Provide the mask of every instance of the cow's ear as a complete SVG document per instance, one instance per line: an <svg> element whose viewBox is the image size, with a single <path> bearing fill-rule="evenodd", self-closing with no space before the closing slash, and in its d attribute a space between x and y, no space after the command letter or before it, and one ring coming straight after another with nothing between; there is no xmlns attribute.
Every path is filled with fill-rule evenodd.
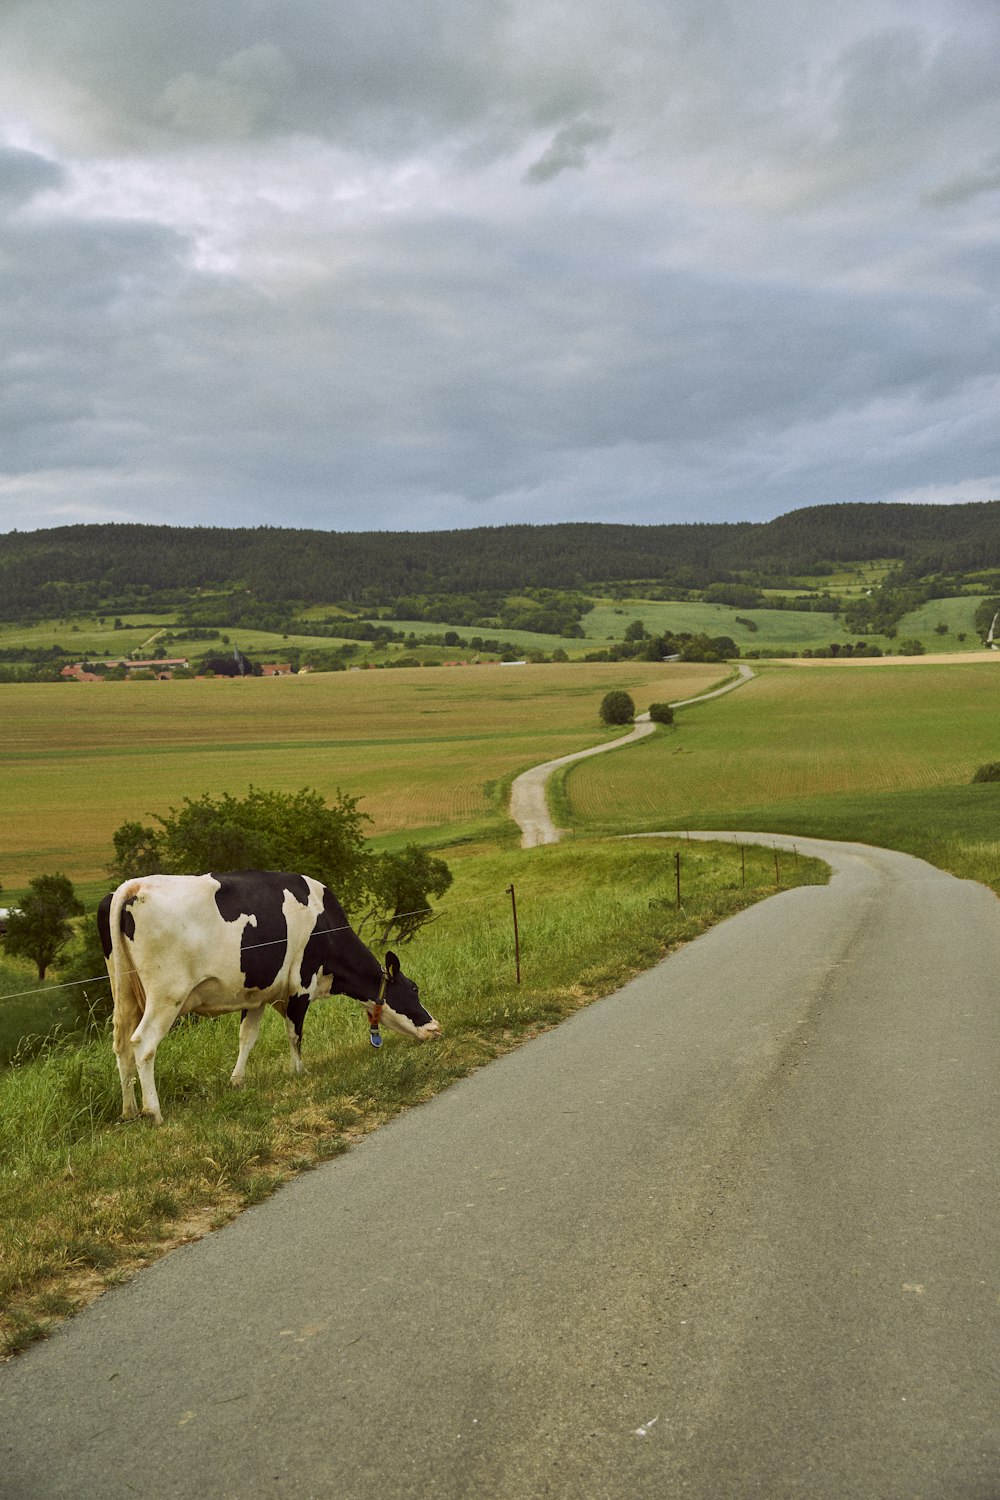
<svg viewBox="0 0 1000 1500"><path fill-rule="evenodd" d="M400 970L400 961L397 955L391 951L386 952L386 960L385 967L390 979L394 980L398 977Z"/></svg>

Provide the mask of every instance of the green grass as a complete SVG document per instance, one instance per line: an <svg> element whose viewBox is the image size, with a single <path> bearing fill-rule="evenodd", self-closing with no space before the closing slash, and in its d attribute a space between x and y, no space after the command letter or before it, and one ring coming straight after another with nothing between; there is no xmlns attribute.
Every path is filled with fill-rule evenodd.
<svg viewBox="0 0 1000 1500"><path fill-rule="evenodd" d="M43 987L39 985L35 968L4 956L0 961L0 1070L16 1056L27 1057L56 1036L77 1033L80 1019L73 999L66 991L55 986L50 978Z"/></svg>
<svg viewBox="0 0 1000 1500"><path fill-rule="evenodd" d="M975 626L976 609L982 601L979 597L965 596L933 600L904 616L899 623L895 644L910 638L921 639L928 653L978 651L982 649L982 644ZM940 623L948 626L947 634L938 634L936 628ZM966 640L960 642L957 637L963 634Z"/></svg>
<svg viewBox="0 0 1000 1500"><path fill-rule="evenodd" d="M0 1075L0 1347L10 1353L47 1330L58 1317L173 1245L223 1221L294 1173L339 1153L360 1135L620 984L717 920L775 891L771 851L748 849L745 886L736 852L727 846L681 844L683 909L674 907L674 844L611 841L530 850L471 848L455 860L456 881L441 918L406 951L404 968L420 982L422 997L446 1030L441 1042L418 1048L391 1036L375 1055L358 1005L335 996L312 1007L305 1030L306 1077L290 1079L283 1024L268 1015L242 1092L226 1087L236 1052L237 1016L176 1025L157 1053L157 1078L167 1124L161 1129L119 1122L120 1092L109 1038L55 1048ZM781 868L782 884L824 881L826 868L804 861ZM516 984L509 886L516 885L522 948L522 984Z"/></svg>
<svg viewBox="0 0 1000 1500"><path fill-rule="evenodd" d="M938 666L923 663L774 668L717 702L678 712L675 726L616 754L579 762L556 781L553 798L556 821L586 834L615 830L643 831L666 828L748 828L858 839L914 852L958 874L985 880L997 889L1000 820L992 787L969 785L978 765L1000 758L1000 662Z"/></svg>
<svg viewBox="0 0 1000 1500"><path fill-rule="evenodd" d="M839 621L829 614L765 609L738 609L728 606L698 603L648 601L630 599L614 604L600 605L585 616L582 623L589 640L595 645L622 639L627 625L641 619L650 635L684 632L731 637L742 652L751 649L765 653L776 649L800 651L827 645L830 641L846 639ZM737 622L738 617L752 620L757 626L756 632Z"/></svg>
<svg viewBox="0 0 1000 1500"><path fill-rule="evenodd" d="M739 830L755 830L858 842L896 849L917 856L961 878L980 881L1000 894L1000 785L990 783L975 785L964 784L881 793L819 797L741 809ZM698 827L709 829L731 828L734 815L709 810L699 813Z"/></svg>

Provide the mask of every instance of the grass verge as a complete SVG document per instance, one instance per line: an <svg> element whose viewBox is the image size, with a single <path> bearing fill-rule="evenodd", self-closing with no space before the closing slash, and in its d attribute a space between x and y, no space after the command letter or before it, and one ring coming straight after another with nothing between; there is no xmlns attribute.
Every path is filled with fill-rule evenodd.
<svg viewBox="0 0 1000 1500"><path fill-rule="evenodd" d="M692 809L683 825L707 830L733 828L826 838L865 843L898 850L919 857L961 878L980 881L1000 895L1000 784L980 783L851 795L806 798L724 812L707 812ZM676 817L657 820L647 831L681 826Z"/></svg>
<svg viewBox="0 0 1000 1500"><path fill-rule="evenodd" d="M162 1129L119 1122L120 1094L109 1037L57 1045L0 1076L0 1352L10 1355L47 1332L58 1320L176 1245L218 1226L295 1174L337 1155L374 1127L609 992L715 922L776 891L771 851L746 849L746 884L737 851L728 846L667 842L577 842L525 852L489 846L456 850L452 862L456 878L444 915L406 952L405 964L446 1031L441 1042L418 1049L390 1036L379 1053L371 1052L360 1006L336 997L313 1007L306 1026L307 1075L297 1082L289 1078L284 1027L276 1017L266 1017L244 1092L230 1091L225 1083L235 1058L238 1016L178 1024L157 1056L158 1083L167 1123ZM825 881L826 867L801 859L782 866L783 885ZM509 884L516 888L521 939L522 984L516 984ZM675 907L675 852L681 853L683 906Z"/></svg>

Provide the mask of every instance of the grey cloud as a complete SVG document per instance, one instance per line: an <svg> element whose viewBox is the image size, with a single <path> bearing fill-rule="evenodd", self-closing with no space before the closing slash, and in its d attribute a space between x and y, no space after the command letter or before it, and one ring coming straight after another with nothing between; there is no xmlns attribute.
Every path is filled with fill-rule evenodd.
<svg viewBox="0 0 1000 1500"><path fill-rule="evenodd" d="M273 129L278 115L279 101L294 87L295 71L279 47L264 42L240 50L221 60L214 74L204 74L189 70L177 75L166 84L156 105L157 117L181 134L213 138L246 138L269 126Z"/></svg>
<svg viewBox="0 0 1000 1500"><path fill-rule="evenodd" d="M0 149L0 210L28 202L41 192L58 187L65 181L65 173L58 164L37 154L22 149Z"/></svg>
<svg viewBox="0 0 1000 1500"><path fill-rule="evenodd" d="M529 167L524 176L526 182L537 184L547 182L564 171L572 169L581 169L586 166L592 148L606 143L613 133L610 127L586 120L581 120L565 126L556 133L550 144L538 159Z"/></svg>
<svg viewBox="0 0 1000 1500"><path fill-rule="evenodd" d="M924 194L924 202L930 206L943 208L962 205L982 195L1000 190L1000 156L995 156L982 171L958 177Z"/></svg>
<svg viewBox="0 0 1000 1500"><path fill-rule="evenodd" d="M1000 30L993 9L959 0L918 0L903 27L893 0L761 0L751 13L715 0L639 0L625 11L581 0L571 14L553 0L483 0L459 9L443 0L208 6L189 0L152 8L127 0L25 0L4 10L0 40L20 140L53 140L52 154L0 151L0 245L11 288L0 309L0 527L83 516L398 527L497 523L511 519L756 517L819 500L872 499L1000 472L997 271L984 199L996 172ZM962 218L928 209L962 203Z"/></svg>

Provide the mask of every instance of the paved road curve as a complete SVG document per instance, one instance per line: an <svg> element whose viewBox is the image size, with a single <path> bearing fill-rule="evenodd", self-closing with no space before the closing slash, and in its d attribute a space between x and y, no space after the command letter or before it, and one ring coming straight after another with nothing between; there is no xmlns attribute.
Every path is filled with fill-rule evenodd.
<svg viewBox="0 0 1000 1500"><path fill-rule="evenodd" d="M1000 1008L1000 904L992 894L899 854L797 841L831 859L837 872L829 887L791 890L721 925L612 997L396 1121L339 1161L301 1178L221 1232L169 1256L0 1371L0 1494L18 1499L367 1500L558 1497L562 1500L800 1500L994 1500L1000 1492Z"/></svg>

